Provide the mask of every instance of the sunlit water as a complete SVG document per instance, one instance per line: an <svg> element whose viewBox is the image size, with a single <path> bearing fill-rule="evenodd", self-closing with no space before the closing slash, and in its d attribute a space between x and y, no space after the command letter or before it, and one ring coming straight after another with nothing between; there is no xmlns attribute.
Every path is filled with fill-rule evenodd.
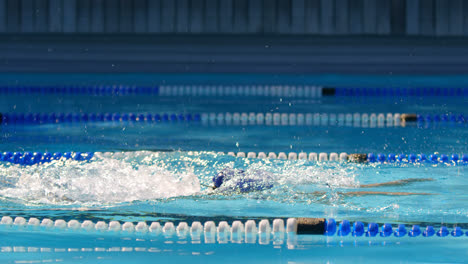
<svg viewBox="0 0 468 264"><path fill-rule="evenodd" d="M90 162L63 160L31 166L23 166L0 163L2 215L59 219L136 221L196 221L286 217L316 217L393 223L447 225L459 224L465 227L468 220L467 166L448 164L358 164L352 163L246 159L217 154L213 152L162 152L137 151L97 153ZM326 260L333 263L362 262L364 253L366 261L428 261L427 255L413 254L414 250L422 251L437 247L438 256L429 257L431 261L456 262L466 260L466 239L446 238L441 245L442 238L399 239L395 238L327 238L322 236L300 237L296 240L277 245L241 244L200 244L168 239L138 239L117 235L38 234L14 231L15 235L6 232L1 243L0 259L6 262L15 260L65 262L98 260L103 263L130 263L137 258L139 262L168 261L218 263L220 258L228 258L229 262L242 261L247 263L297 261L313 262ZM265 178L272 183L273 188L247 193L241 193L229 187L212 191L212 178L218 172L227 168L246 170L242 177ZM411 179L432 179L428 181L417 181L400 186L361 188L365 184ZM384 195L346 195L358 191L405 192L426 193L431 195L394 196Z"/></svg>
<svg viewBox="0 0 468 264"><path fill-rule="evenodd" d="M412 222L445 222L449 223L468 222L468 195L465 191L468 185L465 181L467 166L448 164L364 164L329 162L321 163L297 160L286 161L236 158L211 152L160 152L138 151L97 153L90 162L63 160L31 166L12 165L4 163L0 165L2 207L9 211L23 207L27 210L21 213L34 217L35 211L52 210L72 210L78 206L81 211L92 210L94 218L123 219L122 210L132 210L135 220L149 220L147 214L157 220L157 213L192 216L220 216L287 217L292 216L325 217L365 221ZM212 190L214 174L226 168L246 170L239 178L265 179L274 187L246 193L240 192L227 182L220 189ZM415 180L398 186L387 186L364 188L360 185L388 182L403 179ZM409 196L366 193L366 191L383 192L405 192L414 194ZM234 179L232 184L241 179Z"/></svg>
<svg viewBox="0 0 468 264"><path fill-rule="evenodd" d="M0 151L98 151L90 162L63 160L31 166L23 166L0 163L0 211L2 215L72 220L165 222L252 219L283 217L322 217L366 222L444 225L451 227L456 223L466 229L468 221L468 166L458 164L373 164L247 159L216 154L217 151L309 152L388 153L462 154L467 152L468 136L467 124L433 124L378 128L345 126L214 126L190 123L118 123L59 124L0 126ZM219 263L221 261L251 263L300 263L321 262L339 263L452 262L465 263L468 259L467 238L345 238L326 238L322 236L306 236L299 238L294 247L288 245L230 244L194 244L178 241L136 239L114 235L95 235L47 234L0 231L0 261L9 263L22 262L98 262L102 263L171 262ZM176 98L136 96L41 95L29 96L9 94L0 96L0 112L102 112L165 113L224 112L409 113L433 114L466 113L467 98L373 98L319 98L308 100L289 98L251 98L247 100L235 98ZM245 170L244 178L265 179L272 188L252 192L242 193L235 189L235 180L216 190L212 189L214 175L227 168ZM405 179L413 179L404 185L362 188L361 185L380 183ZM358 192L407 192L415 195L392 195Z"/></svg>

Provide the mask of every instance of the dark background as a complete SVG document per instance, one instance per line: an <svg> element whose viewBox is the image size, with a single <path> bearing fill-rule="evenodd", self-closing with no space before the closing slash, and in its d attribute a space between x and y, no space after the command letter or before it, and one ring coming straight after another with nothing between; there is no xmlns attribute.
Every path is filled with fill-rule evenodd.
<svg viewBox="0 0 468 264"><path fill-rule="evenodd" d="M468 2L464 0L115 0L0 0L0 72L168 72L189 73L212 72L303 73L398 74L465 74L468 68Z"/></svg>

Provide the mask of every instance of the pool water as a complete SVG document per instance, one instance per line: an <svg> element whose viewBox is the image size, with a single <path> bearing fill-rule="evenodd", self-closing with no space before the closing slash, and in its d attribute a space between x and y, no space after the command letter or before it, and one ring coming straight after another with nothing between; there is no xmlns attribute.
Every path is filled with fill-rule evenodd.
<svg viewBox="0 0 468 264"><path fill-rule="evenodd" d="M189 222L254 220L296 217L332 218L342 220L383 223L440 227L444 225L451 229L455 225L462 227L465 232L468 227L467 165L462 162L419 162L353 163L333 161L286 160L233 157L226 152L296 152L415 154L467 154L468 132L466 122L437 122L411 123L405 126L303 125L261 125L200 122L152 122L116 121L1 125L0 151L37 152L96 152L91 161L60 160L29 166L0 162L0 214L14 217L77 220L133 222ZM249 243L198 242L178 237L154 237L125 234L90 232L72 232L56 230L36 231L1 227L0 260L5 263L80 262L115 263L189 262L202 263L236 262L257 263L340 263L399 262L464 263L468 261L468 236L456 237L329 237L318 235L302 235L277 243L273 241ZM136 113L317 113L330 115L344 113L412 113L427 115L467 114L467 97L322 97L309 99L288 97L185 97L137 95L103 96L53 94L35 94L31 96L14 94L0 94L0 113ZM259 171L268 174L272 188L246 193L229 190L212 190L212 177L225 168L242 169L251 177L261 178ZM403 185L364 188L360 185L388 182L412 179ZM418 193L414 195L355 194L362 191Z"/></svg>

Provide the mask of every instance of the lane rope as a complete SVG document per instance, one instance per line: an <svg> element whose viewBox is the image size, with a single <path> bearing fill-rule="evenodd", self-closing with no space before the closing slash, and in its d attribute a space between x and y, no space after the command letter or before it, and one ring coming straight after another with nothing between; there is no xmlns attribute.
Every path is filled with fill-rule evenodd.
<svg viewBox="0 0 468 264"><path fill-rule="evenodd" d="M402 114L398 113L289 113L282 113L228 112L226 113L163 113L159 114L145 113L47 113L0 113L0 123L5 125L12 124L14 125L72 123L113 122L181 123L199 123L213 125L256 125L279 126L344 126L367 127L400 127L408 125L410 123L454 123L467 124L468 118L462 114L442 114L438 115L430 114L426 115L406 113Z"/></svg>
<svg viewBox="0 0 468 264"><path fill-rule="evenodd" d="M136 85L114 84L98 85L46 85L42 86L32 85L6 85L0 86L0 94L29 94L33 93L46 94L76 94L99 95L114 95L118 96L133 95L185 96L197 96L201 97L206 96L247 96L270 97L301 98L318 98L326 96L354 97L363 96L388 97L447 96L468 96L468 88L424 87L330 87L314 85L261 84L243 85L244 84L194 85Z"/></svg>
<svg viewBox="0 0 468 264"><path fill-rule="evenodd" d="M201 120L201 114L170 114L166 113L160 114L152 114L148 113L144 114L124 113L123 114L117 113L56 113L4 113L0 115L2 117L1 122L3 124L43 124L66 123L78 123L101 122L180 122L184 121L189 122L193 121L197 122Z"/></svg>
<svg viewBox="0 0 468 264"><path fill-rule="evenodd" d="M371 153L355 153L349 154L345 152L338 153L312 152L308 153L304 152L277 152L246 152L210 152L214 154L225 155L240 158L276 159L285 160L306 160L314 162L345 162L368 163L383 163L387 164L396 163L424 163L435 164L439 163L450 164L468 164L468 154L453 154L449 155L436 153L428 155L424 154L400 154L396 155L391 153L387 155L382 153L377 154ZM95 152L88 152L84 153L80 152L57 152L53 153L47 152L4 152L0 154L0 161L23 165L32 165L50 162L55 160L68 159L79 161L90 161L95 156ZM197 152L189 151L188 154L196 153Z"/></svg>
<svg viewBox="0 0 468 264"><path fill-rule="evenodd" d="M79 85L47 85L43 86L29 85L12 85L8 86L0 86L0 94L69 94L73 95L75 94L98 95L133 95L137 94L146 95L159 95L159 86L155 85L151 86L118 85L85 85L87 86Z"/></svg>
<svg viewBox="0 0 468 264"><path fill-rule="evenodd" d="M72 153L74 152L57 152L53 153L47 152L42 153L42 152L5 152L0 154L0 161L7 162L15 164L24 165L30 165L46 163L51 162L57 160L70 160L68 159L79 161L89 161L94 157L94 152L90 152L84 153L78 152Z"/></svg>
<svg viewBox="0 0 468 264"><path fill-rule="evenodd" d="M148 95L171 96L249 96L272 97L318 98L324 96L331 96L335 95L335 88L328 88L320 86L306 85L150 85L146 86L126 85L89 85L85 86L61 85L36 86L20 85L13 85L11 86L0 86L0 93L21 94L37 93L42 94L76 94L99 95L114 95L118 96L133 95Z"/></svg>
<svg viewBox="0 0 468 264"><path fill-rule="evenodd" d="M323 96L334 96L336 92L334 88L310 85L210 85L206 86L198 85L160 85L160 95L163 96L246 96L269 97L301 98L319 98Z"/></svg>
<svg viewBox="0 0 468 264"><path fill-rule="evenodd" d="M261 219L257 225L256 220L234 221L230 224L226 221L213 222L209 221L204 222L194 221L190 225L186 222L180 222L176 224L170 221L163 224L159 222L146 223L142 221L137 223L113 221L108 222L100 221L95 223L89 220L80 221L76 220L66 221L62 219L53 220L46 218L42 219L17 217L3 216L0 222L0 228L9 231L15 230L28 231L69 232L92 233L106 232L116 234L132 235L162 236L169 238L175 236L179 238L197 240L204 239L214 242L216 238L225 241L255 243L258 235L260 240L283 240L286 236L303 235L310 235L366 237L395 237L399 238L407 236L412 237L457 237L468 236L463 229L455 224L452 230L442 224L438 229L432 226L428 226L424 229L418 225L414 225L408 230L404 224L399 224L395 227L387 223L380 226L376 223L367 223L367 229L363 222L357 221L352 224L347 220L342 220L338 225L334 219L314 218L288 218L285 223L284 219L273 219L271 225L269 219Z"/></svg>
<svg viewBox="0 0 468 264"><path fill-rule="evenodd" d="M467 118L462 114L431 114L425 115L409 113L386 113L313 113L244 113L235 112L233 113L201 113L201 123L213 125L253 125L296 126L343 126L366 127L400 127L408 125L410 123L467 123Z"/></svg>
<svg viewBox="0 0 468 264"><path fill-rule="evenodd" d="M464 154L460 155L455 153L450 155L440 154L441 155L435 153L430 155L422 154L388 154L378 153L380 154L368 153L369 154L361 153L353 153L349 154L345 152L338 153L334 152L330 153L320 152L322 153L312 152L309 153L305 152L278 152L280 153L272 152L236 152L228 152L227 155L240 158L276 159L289 160L304 160L324 162L324 161L345 162L354 162L363 163L367 162L372 163L448 163L456 164L461 163L468 163L468 154ZM226 154L222 152L217 152L220 154Z"/></svg>

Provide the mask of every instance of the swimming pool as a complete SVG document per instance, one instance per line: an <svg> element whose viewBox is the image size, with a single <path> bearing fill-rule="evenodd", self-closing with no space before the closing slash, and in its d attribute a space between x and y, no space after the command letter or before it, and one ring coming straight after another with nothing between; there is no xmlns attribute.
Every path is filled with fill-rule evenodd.
<svg viewBox="0 0 468 264"><path fill-rule="evenodd" d="M0 88L1 152L12 152L12 156L0 163L2 216L11 216L16 225L4 218L1 225L0 260L11 263L76 262L122 263L168 261L215 263L222 261L307 263L312 262L448 262L463 263L467 261L468 195L466 191L467 163L462 160L467 151L466 90L459 86L449 92L434 85L421 85L421 79L408 77L394 82L419 84L425 88L378 89L372 84L354 81L345 89L339 78L319 79L306 85L284 77L278 77L265 85L265 78L244 77L241 82L226 77L204 87L199 77L168 78L163 85L139 84L133 88L130 78L122 85L88 85L63 86L67 76L54 77L55 84L51 85L31 75L20 92ZM335 219L338 230L343 219L353 223L362 221L367 235L294 235L283 231L289 218L295 217ZM225 168L242 169L255 178L259 170L269 172L273 188L248 193L211 191L212 177ZM34 165L14 164L14 152L41 154L71 152L71 158L51 159ZM368 162L360 163L343 161L341 153L364 153ZM399 186L358 188L363 185L416 178ZM423 233L428 225L434 227L434 235L409 237L414 225L419 225ZM404 113L420 115L414 121L400 122ZM94 154L91 159L75 160L77 152ZM237 220L243 223L244 233L231 233L231 227L239 228ZM379 192L419 193L420 195L385 195ZM379 224L378 234L368 227L369 222ZM31 218L40 220L39 226L26 224ZM440 231L442 225L447 227L448 235ZM392 225L391 233L386 229L385 222ZM452 154L458 155L458 161L452 161ZM425 154L427 159L421 161L421 154Z"/></svg>

